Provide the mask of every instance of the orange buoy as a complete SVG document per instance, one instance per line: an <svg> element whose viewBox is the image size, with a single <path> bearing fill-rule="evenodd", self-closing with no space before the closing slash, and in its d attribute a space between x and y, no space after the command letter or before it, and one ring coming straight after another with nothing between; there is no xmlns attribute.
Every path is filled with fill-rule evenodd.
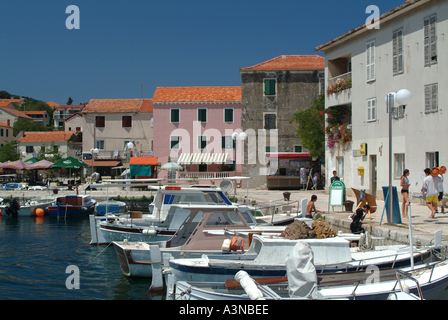
<svg viewBox="0 0 448 320"><path fill-rule="evenodd" d="M35 211L36 216L39 217L43 217L45 213L43 209L39 208L38 207Z"/></svg>
<svg viewBox="0 0 448 320"><path fill-rule="evenodd" d="M2 212L0 208L0 217L2 217Z"/></svg>

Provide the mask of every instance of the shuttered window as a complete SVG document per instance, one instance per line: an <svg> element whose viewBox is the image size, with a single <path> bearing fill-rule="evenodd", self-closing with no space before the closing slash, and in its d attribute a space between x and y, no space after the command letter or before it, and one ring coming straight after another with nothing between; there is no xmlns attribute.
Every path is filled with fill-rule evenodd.
<svg viewBox="0 0 448 320"><path fill-rule="evenodd" d="M198 109L198 121L201 122L207 122L207 109Z"/></svg>
<svg viewBox="0 0 448 320"><path fill-rule="evenodd" d="M367 100L367 121L375 121L376 119L376 99L371 99Z"/></svg>
<svg viewBox="0 0 448 320"><path fill-rule="evenodd" d="M265 79L264 82L264 88L265 86L264 93L266 95L276 95L276 79Z"/></svg>
<svg viewBox="0 0 448 320"><path fill-rule="evenodd" d="M436 15L431 16L424 19L424 54L425 66L428 66L432 64L437 63L437 47L436 24L437 22Z"/></svg>
<svg viewBox="0 0 448 320"><path fill-rule="evenodd" d="M96 116L95 119L95 127L100 128L104 128L105 126L105 116Z"/></svg>
<svg viewBox="0 0 448 320"><path fill-rule="evenodd" d="M198 136L198 148L201 149L205 149L207 145L207 136Z"/></svg>
<svg viewBox="0 0 448 320"><path fill-rule="evenodd" d="M436 82L435 84L427 85L425 87L425 113L437 112L438 110L438 85Z"/></svg>
<svg viewBox="0 0 448 320"><path fill-rule="evenodd" d="M178 136L170 136L170 148L173 149L177 150L180 149L180 137Z"/></svg>
<svg viewBox="0 0 448 320"><path fill-rule="evenodd" d="M399 29L399 30L393 32L393 74L395 75L402 74L404 70L403 64L404 66L403 45L403 29Z"/></svg>
<svg viewBox="0 0 448 320"><path fill-rule="evenodd" d="M132 116L123 116L122 119L122 127L124 128L128 128L132 127Z"/></svg>
<svg viewBox="0 0 448 320"><path fill-rule="evenodd" d="M234 109L224 109L224 122L232 122L234 121L233 117L234 119Z"/></svg>
<svg viewBox="0 0 448 320"><path fill-rule="evenodd" d="M222 136L222 148L225 149L230 149L235 148L236 144L236 140L234 140L233 141L232 136Z"/></svg>
<svg viewBox="0 0 448 320"><path fill-rule="evenodd" d="M276 114L274 113L264 114L265 121L264 122L264 129L275 129L277 128L276 123Z"/></svg>
<svg viewBox="0 0 448 320"><path fill-rule="evenodd" d="M180 120L180 110L178 109L169 109L171 110L171 114L170 119L171 119L171 123L178 123Z"/></svg>
<svg viewBox="0 0 448 320"><path fill-rule="evenodd" d="M367 82L374 81L375 79L375 41L372 41L367 43L366 48L366 78Z"/></svg>

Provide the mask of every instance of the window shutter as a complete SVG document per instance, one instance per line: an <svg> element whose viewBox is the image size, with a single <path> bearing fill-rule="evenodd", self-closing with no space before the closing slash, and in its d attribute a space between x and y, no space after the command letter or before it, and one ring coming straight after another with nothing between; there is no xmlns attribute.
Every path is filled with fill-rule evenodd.
<svg viewBox="0 0 448 320"><path fill-rule="evenodd" d="M431 86L425 86L425 112L430 112L431 110Z"/></svg>
<svg viewBox="0 0 448 320"><path fill-rule="evenodd" d="M403 30L399 30L398 33L397 46L398 44L398 68L397 72L401 73L401 72L405 71L403 69L403 61L404 57L403 52Z"/></svg>
<svg viewBox="0 0 448 320"><path fill-rule="evenodd" d="M225 109L225 115L224 113L225 118L225 122L233 122L233 109Z"/></svg>
<svg viewBox="0 0 448 320"><path fill-rule="evenodd" d="M371 116L372 116L371 120L376 120L376 99L374 99L372 100L371 109Z"/></svg>
<svg viewBox="0 0 448 320"><path fill-rule="evenodd" d="M171 122L179 122L179 109L171 109Z"/></svg>
<svg viewBox="0 0 448 320"><path fill-rule="evenodd" d="M425 18L427 19L424 19L424 65L427 66L430 64L430 54L429 50L430 42L430 22L429 18Z"/></svg>
<svg viewBox="0 0 448 320"><path fill-rule="evenodd" d="M265 95L275 95L275 88L276 80L272 79L268 79L266 80L265 81Z"/></svg>
<svg viewBox="0 0 448 320"><path fill-rule="evenodd" d="M431 111L437 111L438 109L438 84L435 84L431 85Z"/></svg>
<svg viewBox="0 0 448 320"><path fill-rule="evenodd" d="M431 17L430 18L430 62L437 61L437 43L436 38L437 40L436 33L436 17L435 15Z"/></svg>
<svg viewBox="0 0 448 320"><path fill-rule="evenodd" d="M222 136L222 149L226 149L226 136Z"/></svg>
<svg viewBox="0 0 448 320"><path fill-rule="evenodd" d="M367 82L375 80L375 42L373 41L369 43L367 43L366 50L366 78Z"/></svg>
<svg viewBox="0 0 448 320"><path fill-rule="evenodd" d="M393 35L393 74L399 73L398 72L398 32L394 32Z"/></svg>

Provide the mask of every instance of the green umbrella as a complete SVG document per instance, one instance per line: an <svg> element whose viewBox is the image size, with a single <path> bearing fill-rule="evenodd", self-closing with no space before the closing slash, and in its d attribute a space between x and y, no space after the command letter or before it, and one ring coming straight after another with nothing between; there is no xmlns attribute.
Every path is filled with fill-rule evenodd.
<svg viewBox="0 0 448 320"><path fill-rule="evenodd" d="M35 163L39 161L40 160L34 157L33 157L23 162L30 164Z"/></svg>
<svg viewBox="0 0 448 320"><path fill-rule="evenodd" d="M89 166L72 157L68 157L63 159L62 159L51 166L51 168L71 168L78 169Z"/></svg>

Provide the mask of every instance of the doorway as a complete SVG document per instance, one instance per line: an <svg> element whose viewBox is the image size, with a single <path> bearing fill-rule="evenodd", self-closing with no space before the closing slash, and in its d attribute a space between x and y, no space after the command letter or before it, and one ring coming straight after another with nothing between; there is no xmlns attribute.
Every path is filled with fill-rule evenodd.
<svg viewBox="0 0 448 320"><path fill-rule="evenodd" d="M370 182L371 180L370 187L370 193L375 196L376 196L377 188L377 159L376 155L370 155Z"/></svg>

